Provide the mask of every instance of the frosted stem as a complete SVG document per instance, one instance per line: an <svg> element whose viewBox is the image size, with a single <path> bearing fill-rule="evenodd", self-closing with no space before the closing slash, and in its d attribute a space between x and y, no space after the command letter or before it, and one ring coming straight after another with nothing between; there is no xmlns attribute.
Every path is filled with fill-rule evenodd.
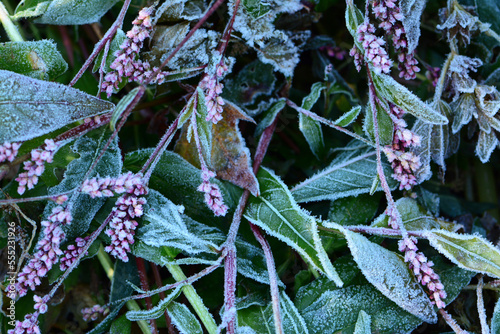
<svg viewBox="0 0 500 334"><path fill-rule="evenodd" d="M433 102L436 103L441 99L441 96L444 89L444 85L447 73L452 60L454 56L454 52L450 52L442 68L439 80L436 86Z"/></svg>
<svg viewBox="0 0 500 334"><path fill-rule="evenodd" d="M293 102L287 99L287 105L293 108L297 111L328 126L333 128L350 136L363 142L372 147L376 146L370 141L357 134L337 125L332 121L324 118L310 111L300 107Z"/></svg>
<svg viewBox="0 0 500 334"><path fill-rule="evenodd" d="M250 226L254 235L261 245L265 255L267 268L269 277L271 294L272 302L272 306L274 319L275 329L276 334L283 334L283 328L281 320L280 311L279 291L278 286L278 279L276 273L276 269L274 259L271 250L270 245L262 234L260 229L255 225L250 223Z"/></svg>
<svg viewBox="0 0 500 334"><path fill-rule="evenodd" d="M240 0L236 0L234 4L234 10L229 23L227 25L223 34L221 44L219 48L219 52L223 55L227 47L233 27L238 8L239 8Z"/></svg>
<svg viewBox="0 0 500 334"><path fill-rule="evenodd" d="M443 318L447 323L453 330L455 333L460 334L468 334L468 332L466 331L461 329L460 327L453 318L449 315L445 309L439 309L439 311Z"/></svg>
<svg viewBox="0 0 500 334"><path fill-rule="evenodd" d="M78 72L69 84L69 86L73 86L79 79L85 71L92 63L99 53L105 46L115 35L117 30L122 26L125 15L132 0L124 0L124 3L117 19L99 42L95 45L94 49L91 54L85 62L81 69ZM105 59L105 57L102 58Z"/></svg>
<svg viewBox="0 0 500 334"><path fill-rule="evenodd" d="M24 42L23 38L19 32L17 28L11 20L9 15L2 1L0 1L0 20L9 38L12 42Z"/></svg>
<svg viewBox="0 0 500 334"><path fill-rule="evenodd" d="M477 307L481 325L481 334L490 334L490 329L487 322L487 318L485 309L484 305L483 294L483 289L484 283L483 276L481 276L478 281L477 288Z"/></svg>
<svg viewBox="0 0 500 334"><path fill-rule="evenodd" d="M163 286L160 274L158 267L155 263L150 263L154 276L157 287L160 288ZM174 334L175 330L172 323L171 322L170 316L168 314L167 310L165 310L164 314L167 327L168 331L169 334ZM159 293L161 301L162 300L166 298L165 294L163 291Z"/></svg>
<svg viewBox="0 0 500 334"><path fill-rule="evenodd" d="M140 276L141 289L145 290L149 290L149 283L148 283L146 271L144 259L137 257L136 258L136 262L138 270L139 278ZM155 319L149 319L149 322L154 334L157 334L158 332L157 324ZM146 304L147 309L150 310L153 308L151 297L150 298L149 296L145 298Z"/></svg>

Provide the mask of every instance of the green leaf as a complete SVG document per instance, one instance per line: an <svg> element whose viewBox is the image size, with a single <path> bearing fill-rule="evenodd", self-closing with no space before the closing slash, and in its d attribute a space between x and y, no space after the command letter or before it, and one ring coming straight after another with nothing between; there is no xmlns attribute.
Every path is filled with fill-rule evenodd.
<svg viewBox="0 0 500 334"><path fill-rule="evenodd" d="M418 118L432 124L448 124L448 119L425 103L405 87L399 83L390 76L385 74L378 74L371 72L376 89L378 94L392 103Z"/></svg>
<svg viewBox="0 0 500 334"><path fill-rule="evenodd" d="M478 16L483 23L487 23L491 24L491 27L496 33L500 33L500 7L499 3L493 0L475 0L475 4L477 7Z"/></svg>
<svg viewBox="0 0 500 334"><path fill-rule="evenodd" d="M39 41L15 42L0 43L0 70L8 70L37 79L46 80L53 80L68 70L68 65L58 50L55 42L51 40L41 40Z"/></svg>
<svg viewBox="0 0 500 334"><path fill-rule="evenodd" d="M358 315L358 318L355 326L354 333L355 334L371 334L371 316L365 312L366 311L361 310Z"/></svg>
<svg viewBox="0 0 500 334"><path fill-rule="evenodd" d="M114 132L116 124L122 115L130 104L136 97L139 93L139 87L137 87L132 90L125 96L122 98L116 106L114 110L109 125L110 123L110 127Z"/></svg>
<svg viewBox="0 0 500 334"><path fill-rule="evenodd" d="M293 77L294 69L300 60L299 55L299 49L286 34L275 34L279 37L272 37L257 50L257 54L260 61L266 64L271 64L276 72L277 71L282 73L288 78Z"/></svg>
<svg viewBox="0 0 500 334"><path fill-rule="evenodd" d="M489 134L484 131L480 131L480 132L475 152L477 156L478 156L482 163L486 163L488 162L493 151L499 143L499 141L496 136L495 131L491 131Z"/></svg>
<svg viewBox="0 0 500 334"><path fill-rule="evenodd" d="M382 146L391 144L393 140L394 124L391 118L385 110L377 104L377 121L380 144ZM364 121L364 130L366 134L372 142L376 142L375 135L375 125L373 121L373 114L372 110L369 106L366 110Z"/></svg>
<svg viewBox="0 0 500 334"><path fill-rule="evenodd" d="M405 197L396 201L396 205L406 230L411 231L419 231L437 229L455 232L462 226L442 219L436 218L430 215L417 204L417 201L411 198ZM377 227L389 227L389 217L384 213L372 222L372 226Z"/></svg>
<svg viewBox="0 0 500 334"><path fill-rule="evenodd" d="M43 14L47 9L52 1L53 0L21 0L21 1L16 8L15 13L11 18L14 20L18 20L20 18L26 18L39 16Z"/></svg>
<svg viewBox="0 0 500 334"><path fill-rule="evenodd" d="M196 123L202 149L205 157L205 161L211 162L212 140L212 122L206 120L207 114L207 109L205 101L205 96L203 92L199 86L197 92L198 98L197 96L196 117Z"/></svg>
<svg viewBox="0 0 500 334"><path fill-rule="evenodd" d="M269 13L270 9L270 5L264 2L257 0L243 0L242 5L244 9L251 18L256 19L262 17L268 13Z"/></svg>
<svg viewBox="0 0 500 334"><path fill-rule="evenodd" d="M251 197L244 213L244 217L254 224L262 228L269 234L286 243L293 248L310 264L316 269L320 271L340 286L343 284L331 263L322 245L318 233L315 219L303 211L296 203L285 184L271 171L262 167L257 174L261 191L261 196L257 197Z"/></svg>
<svg viewBox="0 0 500 334"><path fill-rule="evenodd" d="M335 125L342 126L340 127L345 127L352 123L352 122L356 120L362 109L362 107L361 106L358 106L354 107L349 111L345 113L339 118L335 121Z"/></svg>
<svg viewBox="0 0 500 334"><path fill-rule="evenodd" d="M53 0L44 12L41 17L34 21L37 23L61 25L80 25L98 22L102 16L114 6L119 0Z"/></svg>
<svg viewBox="0 0 500 334"><path fill-rule="evenodd" d="M109 334L130 334L131 332L131 322L127 319L125 315L124 315L113 321L113 322L110 328Z"/></svg>
<svg viewBox="0 0 500 334"><path fill-rule="evenodd" d="M485 274L493 277L500 278L500 251L487 240L478 235L474 235L460 234L447 231L437 230L433 230L424 232L424 237L429 240L430 244L442 254L461 268Z"/></svg>
<svg viewBox="0 0 500 334"><path fill-rule="evenodd" d="M110 45L106 60L105 59L104 73L108 73L111 69L110 67L113 62L116 58L114 55L116 51L122 50L121 49L122 42L127 39L125 32L121 29L117 29L116 33L111 42ZM98 55L94 63L94 68L93 66L92 72L98 71L101 65L104 53L103 49Z"/></svg>
<svg viewBox="0 0 500 334"><path fill-rule="evenodd" d="M418 41L420 36L420 28L421 16L426 4L426 0L402 0L399 5L403 14L402 23L405 31L408 44L408 53L412 53L418 45Z"/></svg>
<svg viewBox="0 0 500 334"><path fill-rule="evenodd" d="M255 131L255 137L256 137L260 136L267 127L270 126L275 119L277 115L286 105L286 101L284 98L280 98L275 102L271 104L271 105L264 114L264 115L263 119L259 122Z"/></svg>
<svg viewBox="0 0 500 334"><path fill-rule="evenodd" d="M347 6L345 16L346 25L350 33L353 37L357 48L361 50L364 55L364 49L362 45L357 36L357 30L360 24L364 23L364 16L360 10L355 6L353 1L347 1Z"/></svg>
<svg viewBox="0 0 500 334"><path fill-rule="evenodd" d="M371 285L353 285L338 289L324 277L319 279L300 289L295 300L295 304L303 317L311 333L333 334L338 333L353 333L361 310L371 316L371 330L375 333L385 334L408 333L421 324L421 320L399 307Z"/></svg>
<svg viewBox="0 0 500 334"><path fill-rule="evenodd" d="M105 129L101 129L87 135L76 140L72 147L73 152L79 154L79 158L72 160L68 165L62 181L56 186L49 189L48 193L52 195L69 191L81 186L88 171L91 166L97 158L109 138L110 134ZM86 194L79 194L72 204L71 214L75 218L71 225L65 227L66 237L72 239L80 236L85 233L88 229L92 220L105 201L103 198L91 198ZM114 139L102 157L97 164L94 171L88 177L93 177L97 175L101 177L120 175L122 167L121 152L118 146L118 141ZM53 209L57 205L53 202L49 202L46 207L44 212L47 217Z"/></svg>
<svg viewBox="0 0 500 334"><path fill-rule="evenodd" d="M7 141L11 142L28 140L63 127L75 121L105 113L110 111L115 107L112 103L97 98L73 88L53 82L48 82L32 78L8 71L0 70L0 117L2 121L0 125L0 142Z"/></svg>
<svg viewBox="0 0 500 334"><path fill-rule="evenodd" d="M500 299L498 299L494 309L493 314L491 321L491 333L494 334L499 334L500 332Z"/></svg>
<svg viewBox="0 0 500 334"><path fill-rule="evenodd" d="M410 271L402 256L388 250L381 246L370 241L365 237L359 234L340 228L345 236L354 259L369 282L373 285L388 298L397 304L401 308L427 322L432 323L437 322L437 315L434 310L431 302L420 284L416 281L415 277Z"/></svg>
<svg viewBox="0 0 500 334"><path fill-rule="evenodd" d="M291 191L294 197L297 202L306 202L326 200L334 200L345 197L357 195L370 192L374 179L377 175L375 152L372 148L363 144L358 141L353 141L346 147L346 151L333 160L330 166L294 187ZM383 166L385 175L391 175L392 171L391 167L384 163ZM391 178L387 178L390 188L393 189L397 186L396 182ZM383 190L380 186L376 190Z"/></svg>
<svg viewBox="0 0 500 334"><path fill-rule="evenodd" d="M237 308L238 323L240 327L252 329L242 333L271 334L275 333L274 327L275 328L271 302L264 306L260 303L254 303L254 305L248 304L244 307ZM281 292L279 296L280 304L280 312L284 334L285 333L309 334L309 331L304 320L293 303L286 294L285 292Z"/></svg>
<svg viewBox="0 0 500 334"><path fill-rule="evenodd" d="M432 176L430 165L431 160L432 142L431 144L432 138L431 134L433 128L432 124L429 124L421 120L417 119L412 129L412 132L417 135L421 138L421 142L420 146L414 147L410 151L420 158L421 167L414 173L417 179L417 182L420 183L428 179Z"/></svg>
<svg viewBox="0 0 500 334"><path fill-rule="evenodd" d="M130 311L126 312L126 318L130 321L136 321L143 320L156 319L162 316L167 308L174 299L178 297L181 292L183 286L181 285L176 288L167 296L163 299L161 299L157 305L148 310Z"/></svg>
<svg viewBox="0 0 500 334"><path fill-rule="evenodd" d="M364 194L337 199L331 203L328 216L328 220L342 225L355 225L366 224L372 220L377 212L380 202L381 194L379 193L374 196L368 194Z"/></svg>
<svg viewBox="0 0 500 334"><path fill-rule="evenodd" d="M299 128L303 134L307 141L312 151L319 160L325 148L322 131L321 124L317 121L299 112ZM311 109L317 101L325 87L321 81L312 85L310 94L303 99L302 104L302 108L307 110L311 110Z"/></svg>
<svg viewBox="0 0 500 334"><path fill-rule="evenodd" d="M191 312L186 305L175 302L173 302L168 305L167 310L168 314L171 318L172 322L181 334L202 334L203 330L198 320Z"/></svg>

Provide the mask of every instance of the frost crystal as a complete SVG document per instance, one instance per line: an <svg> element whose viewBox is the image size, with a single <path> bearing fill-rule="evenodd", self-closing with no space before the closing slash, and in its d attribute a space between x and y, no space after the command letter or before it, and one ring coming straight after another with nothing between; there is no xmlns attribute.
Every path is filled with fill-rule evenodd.
<svg viewBox="0 0 500 334"><path fill-rule="evenodd" d="M26 188L31 189L38 183L38 177L41 176L45 168L45 162L52 163L54 155L57 150L57 146L52 139L46 139L45 144L43 149L35 149L31 151L31 160L24 162L24 169L26 172L21 173L16 179L19 183L18 192L21 196L25 192Z"/></svg>
<svg viewBox="0 0 500 334"><path fill-rule="evenodd" d="M18 150L21 145L22 144L16 143L4 142L4 144L0 146L0 163L7 161L12 162L18 154Z"/></svg>

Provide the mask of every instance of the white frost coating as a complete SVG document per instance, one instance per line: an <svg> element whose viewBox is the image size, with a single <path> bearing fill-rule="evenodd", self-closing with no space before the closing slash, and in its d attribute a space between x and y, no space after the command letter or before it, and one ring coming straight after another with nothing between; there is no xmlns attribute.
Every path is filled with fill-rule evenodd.
<svg viewBox="0 0 500 334"><path fill-rule="evenodd" d="M281 316L283 320L282 324L283 326L284 333L305 334L309 334L308 329L304 320L295 306L286 293L283 290L280 294L280 306Z"/></svg>
<svg viewBox="0 0 500 334"><path fill-rule="evenodd" d="M468 270L485 274L491 277L500 278L500 250L487 240L476 234L472 235L468 234L460 234L452 232L440 230L425 231L423 236L428 239L430 244L437 250L451 261L461 268Z"/></svg>
<svg viewBox="0 0 500 334"><path fill-rule="evenodd" d="M94 23L99 21L102 16L118 2L118 0L53 0L48 7L42 16L35 21L37 23L61 25L78 25Z"/></svg>
<svg viewBox="0 0 500 334"><path fill-rule="evenodd" d="M126 314L127 319L131 321L147 320L152 319L156 319L162 316L167 307L180 293L183 286L181 285L174 289L167 297L163 299L155 306L148 310L128 311ZM138 293L144 293L143 291Z"/></svg>
<svg viewBox="0 0 500 334"><path fill-rule="evenodd" d="M474 98L473 94L461 94L457 101L453 104L453 108L455 112L455 115L452 126L452 130L453 134L459 132L463 125L468 124L472 119L473 113L477 113L477 109Z"/></svg>
<svg viewBox="0 0 500 334"><path fill-rule="evenodd" d="M499 143L500 143L495 134L494 131L487 133L484 131L480 131L479 137L475 152L480 159L482 163L487 163L493 151Z"/></svg>
<svg viewBox="0 0 500 334"><path fill-rule="evenodd" d="M420 36L420 18L423 11L426 5L426 0L400 0L400 7L402 11L403 17L402 22L407 36L408 44L408 53L412 53L418 45L418 41Z"/></svg>
<svg viewBox="0 0 500 334"><path fill-rule="evenodd" d="M279 239L293 248L310 264L316 269L326 275L340 286L343 284L333 266L324 267L322 261L328 258L326 254L323 254L324 258L320 260L320 254L325 252L322 247L318 248L315 243L314 236L316 226L315 219L307 214L296 204L286 186L272 171L265 168L262 168L258 175L259 182L261 189L261 196L257 198L252 198L244 214L246 219L262 228L269 234Z"/></svg>
<svg viewBox="0 0 500 334"><path fill-rule="evenodd" d="M366 311L361 310L358 315L358 318L355 327L354 334L371 334L371 316L365 312Z"/></svg>
<svg viewBox="0 0 500 334"><path fill-rule="evenodd" d="M469 72L476 72L478 67L482 66L482 61L478 58L471 58L466 56L458 55L454 55L450 63L449 70L449 74L452 78L451 84L453 89L455 92L466 93L473 93L477 84L475 80L471 78Z"/></svg>
<svg viewBox="0 0 500 334"><path fill-rule="evenodd" d="M420 146L413 146L409 149L414 155L420 157L421 168L414 173L417 179L417 183L419 184L431 178L432 172L430 167L431 157L431 137L432 125L423 121L424 120L417 119L412 129L413 133L421 138L421 142Z"/></svg>
<svg viewBox="0 0 500 334"><path fill-rule="evenodd" d="M337 286L342 287L343 283L338 275L332 275L328 273L337 273L331 262L326 252L323 247L322 242L318 230L317 224L315 220L313 220L311 230L313 236L314 246L318 251L317 255L322 265L325 270L327 276L330 280L334 281Z"/></svg>
<svg viewBox="0 0 500 334"><path fill-rule="evenodd" d="M181 334L203 334L203 330L198 320L191 312L186 305L173 301L167 308L167 312L176 328L178 329Z"/></svg>
<svg viewBox="0 0 500 334"><path fill-rule="evenodd" d="M0 127L0 142L12 142L28 140L45 134L65 126L75 121L105 113L114 109L114 104L97 98L74 88L57 83L35 79L5 70L0 70Z"/></svg>
<svg viewBox="0 0 500 334"><path fill-rule="evenodd" d="M394 302L401 308L427 322L432 323L437 322L437 315L434 310L431 302L424 291L409 270L402 257L370 241L362 235L343 229L343 232L348 242L348 245L355 260L362 272L369 282L375 286L381 293Z"/></svg>

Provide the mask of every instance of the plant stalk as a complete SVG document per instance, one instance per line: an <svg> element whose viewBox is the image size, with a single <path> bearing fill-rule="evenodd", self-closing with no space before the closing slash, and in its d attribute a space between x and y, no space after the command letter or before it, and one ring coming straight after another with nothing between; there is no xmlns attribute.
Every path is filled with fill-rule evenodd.
<svg viewBox="0 0 500 334"><path fill-rule="evenodd" d="M23 42L24 40L19 31L15 25L10 18L10 16L2 1L0 1L0 20L9 38L12 42Z"/></svg>

